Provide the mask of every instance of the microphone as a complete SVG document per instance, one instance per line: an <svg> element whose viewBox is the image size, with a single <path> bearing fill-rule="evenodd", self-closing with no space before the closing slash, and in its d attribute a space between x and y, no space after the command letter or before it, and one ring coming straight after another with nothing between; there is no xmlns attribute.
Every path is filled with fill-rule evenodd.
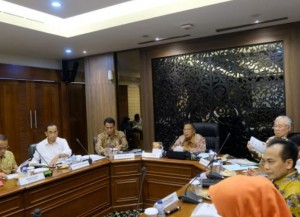
<svg viewBox="0 0 300 217"><path fill-rule="evenodd" d="M213 157L212 159L206 167L207 169L211 164L212 166L213 168L213 163L215 160L214 158L218 155L226 143L230 135L231 135L230 132L229 132L226 137L223 143L218 151ZM211 170L207 175L207 178L210 179L224 179L224 177L218 173L216 172L212 172L212 167Z"/></svg>
<svg viewBox="0 0 300 217"><path fill-rule="evenodd" d="M54 166L49 165L47 161L46 161L38 150L36 146L35 152L36 150L42 160L45 161L46 164L49 169L50 170L46 171L43 172L45 177L49 177L53 175L53 173L52 169L56 167Z"/></svg>
<svg viewBox="0 0 300 217"><path fill-rule="evenodd" d="M86 149L79 140L80 139L76 138L76 141L81 147L88 156L89 156L88 161L90 165L92 164L92 160L87 150Z"/></svg>
<svg viewBox="0 0 300 217"><path fill-rule="evenodd" d="M172 146L174 145L179 136L176 136L174 140L172 141L171 145L170 145L168 150L171 150Z"/></svg>
<svg viewBox="0 0 300 217"><path fill-rule="evenodd" d="M46 161L38 150L36 146L35 152L36 150L42 160L45 162L48 168L56 168L54 166L50 166L47 161Z"/></svg>
<svg viewBox="0 0 300 217"><path fill-rule="evenodd" d="M197 204L201 202L202 202L202 200L201 196L198 195L192 192L188 192L188 190L194 181L197 177L199 175L196 175L190 182L187 186L185 190L183 195L181 197L180 195L180 200L181 198L182 202L189 203Z"/></svg>
<svg viewBox="0 0 300 217"><path fill-rule="evenodd" d="M138 214L138 209L141 196L143 185L144 179L147 172L147 168L146 167L142 167L141 170L141 177L142 175L140 186L139 194L136 210L136 214L135 216L137 217L139 213Z"/></svg>

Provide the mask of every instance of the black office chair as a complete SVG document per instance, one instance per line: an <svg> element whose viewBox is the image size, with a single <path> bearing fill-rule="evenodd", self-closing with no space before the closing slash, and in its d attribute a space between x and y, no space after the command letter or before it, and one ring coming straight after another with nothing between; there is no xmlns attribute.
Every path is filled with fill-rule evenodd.
<svg viewBox="0 0 300 217"><path fill-rule="evenodd" d="M208 123L202 122L200 123L193 123L194 126L197 133L205 137L206 141L206 150L213 150L216 152L218 152L220 143L219 126L219 124L217 123Z"/></svg>
<svg viewBox="0 0 300 217"><path fill-rule="evenodd" d="M35 151L36 149L36 145L38 144L30 144L28 148L29 154L29 158L32 159Z"/></svg>

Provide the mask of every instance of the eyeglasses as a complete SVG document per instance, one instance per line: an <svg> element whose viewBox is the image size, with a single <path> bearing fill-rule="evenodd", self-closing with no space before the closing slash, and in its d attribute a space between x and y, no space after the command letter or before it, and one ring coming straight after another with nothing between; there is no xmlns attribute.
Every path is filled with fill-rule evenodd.
<svg viewBox="0 0 300 217"><path fill-rule="evenodd" d="M0 147L0 150L6 150L10 147L8 146L4 147Z"/></svg>
<svg viewBox="0 0 300 217"><path fill-rule="evenodd" d="M275 125L271 128L273 129L277 129L275 128L280 129L281 129L287 126L288 125Z"/></svg>

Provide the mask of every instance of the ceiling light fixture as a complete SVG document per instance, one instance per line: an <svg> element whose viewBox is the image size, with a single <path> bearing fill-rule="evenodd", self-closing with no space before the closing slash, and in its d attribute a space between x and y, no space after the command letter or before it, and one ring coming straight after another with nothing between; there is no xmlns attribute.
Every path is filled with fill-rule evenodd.
<svg viewBox="0 0 300 217"><path fill-rule="evenodd" d="M61 7L61 3L58 1L54 1L50 4L54 7L57 8Z"/></svg>
<svg viewBox="0 0 300 217"><path fill-rule="evenodd" d="M180 26L181 29L188 30L193 29L193 24L184 24Z"/></svg>

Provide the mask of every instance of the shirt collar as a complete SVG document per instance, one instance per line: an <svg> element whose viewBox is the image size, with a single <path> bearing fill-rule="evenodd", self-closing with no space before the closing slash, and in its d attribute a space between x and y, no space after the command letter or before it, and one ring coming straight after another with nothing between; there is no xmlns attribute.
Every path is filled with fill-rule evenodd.
<svg viewBox="0 0 300 217"><path fill-rule="evenodd" d="M280 186L281 184L287 180L292 179L298 176L298 172L296 169L294 170L290 173L280 179L274 181L274 183L276 186Z"/></svg>

